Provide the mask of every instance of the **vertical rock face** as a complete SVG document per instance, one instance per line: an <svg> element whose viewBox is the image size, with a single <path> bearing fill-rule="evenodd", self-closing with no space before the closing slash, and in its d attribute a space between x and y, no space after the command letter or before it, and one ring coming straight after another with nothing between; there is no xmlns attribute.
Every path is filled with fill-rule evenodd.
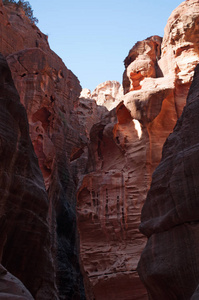
<svg viewBox="0 0 199 300"><path fill-rule="evenodd" d="M72 72L66 68L62 61L54 52L50 50L46 36L33 24L29 20L22 11L17 11L12 7L4 7L0 0L0 24L1 28L0 41L0 48L9 63L14 81L22 102L27 112L30 129L30 135L43 177L48 195L48 217L49 227L53 244L52 248L54 257L56 257L56 264L57 281L60 297L64 299L68 297L69 299L76 298L84 299L84 294L78 262L76 231L75 197L76 187L76 168L70 168L70 161L78 158L82 154L80 150L84 147L85 140L84 130L80 127L77 115L75 111L78 105L78 99L81 89L78 80ZM54 297L49 297L45 299L54 299ZM24 277L26 273L24 270Z"/></svg>
<svg viewBox="0 0 199 300"><path fill-rule="evenodd" d="M142 215L142 221L140 229L148 238L148 243L141 257L139 265L139 273L148 290L151 299L198 299L198 291L197 287L199 282L198 243L198 188L199 184L198 151L199 144L198 131L199 95L198 85L199 81L199 66L198 64L194 79L187 99L187 103L181 116L177 123L173 132L168 138L163 148L162 161L154 173L150 190L143 208ZM194 294L193 298L190 297Z"/></svg>
<svg viewBox="0 0 199 300"><path fill-rule="evenodd" d="M76 251L75 200L75 195L76 185L73 179L69 164L70 161L84 142L81 138L81 134L77 119L74 110L80 88L69 70L58 60L54 60L50 55L37 48L20 51L8 56L7 59L11 68L15 83L27 112L30 128L30 134L32 141L44 179L49 201L49 218L52 234L55 235L55 222L57 226L58 268L58 284L60 288L60 293L66 294L71 297L79 285L75 263L71 264L70 260L74 260L78 265L78 260ZM56 236L54 236L54 242L56 242Z"/></svg>
<svg viewBox="0 0 199 300"><path fill-rule="evenodd" d="M1 231L0 258L2 264L14 275L20 279L36 299L58 299L55 284L55 275L54 264L51 250L52 246L51 242L50 233L47 221L48 213L48 200L41 172L30 140L28 128L28 123L25 110L21 104L16 90L6 61L1 54L0 59L0 132L1 139L0 188L1 193L0 218ZM13 284L10 275L1 267L1 282L7 285L8 289L2 290L0 294L5 293L5 298L9 293L16 297L23 297L20 294L20 283L17 283L15 278ZM24 292L24 299L32 299L28 292ZM8 287L10 285L10 292Z"/></svg>
<svg viewBox="0 0 199 300"><path fill-rule="evenodd" d="M93 126L90 131L89 160L84 178L78 192L77 213L78 229L80 236L80 256L84 277L87 299L148 299L147 292L139 279L137 272L137 264L146 240L138 230L141 211L148 190L150 186L152 173L160 162L163 144L168 136L172 131L178 119L182 112L193 76L193 71L199 59L197 29L196 21L199 15L198 1L190 0L181 4L170 17L167 24L163 41L159 36L154 36L136 44L130 51L128 56L125 60L126 69L124 75L123 85L125 95L121 97L122 102L103 119ZM180 39L174 34L175 32L180 33ZM168 60L172 67L167 68ZM159 297L154 299L167 299ZM185 47L189 43L189 48Z"/></svg>
<svg viewBox="0 0 199 300"><path fill-rule="evenodd" d="M84 177L83 181L78 194L77 212L78 226L80 234L80 254L81 264L84 269L84 277L86 290L88 299L136 299L135 296L138 295L143 298L146 294L139 279L136 271L137 261L136 255L138 255L140 247L145 244L145 242L138 230L140 205L137 200L144 201L144 197L146 193L146 169L145 162L146 150L142 145L144 137L140 139L134 123L126 107L122 103L117 109L112 111L100 122L92 127L90 135L90 163L88 167L89 174ZM138 199L138 188L136 182L136 177L143 181L139 188L140 194L140 199ZM134 147L130 147L133 141Z"/></svg>

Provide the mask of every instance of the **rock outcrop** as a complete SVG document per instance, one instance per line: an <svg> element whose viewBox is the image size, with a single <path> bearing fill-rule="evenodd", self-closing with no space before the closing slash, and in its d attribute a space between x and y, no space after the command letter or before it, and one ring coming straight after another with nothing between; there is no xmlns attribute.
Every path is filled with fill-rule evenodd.
<svg viewBox="0 0 199 300"><path fill-rule="evenodd" d="M123 75L123 85L125 94L130 91L139 90L142 88L141 83L144 78L155 78L161 76L161 70L159 69L157 61L160 59L161 51L161 46L162 38L158 36L153 36L145 40L137 42L134 47L130 50L128 55L124 61L125 69L126 69Z"/></svg>
<svg viewBox="0 0 199 300"><path fill-rule="evenodd" d="M102 106L106 107L109 111L114 108L121 102L123 95L123 88L118 81L105 81L97 86L92 93L89 89L85 88L81 91L81 93L80 98L91 99L95 101L98 106Z"/></svg>
<svg viewBox="0 0 199 300"><path fill-rule="evenodd" d="M160 164L154 172L151 187L142 211L142 221L140 229L148 238L147 246L143 252L139 265L139 273L149 293L150 299L181 299L185 300L198 298L198 292L197 287L199 283L198 240L198 221L199 215L198 210L199 184L198 151L199 145L198 124L199 102L199 91L198 87L199 79L199 66L198 64L194 79L188 95L186 106L172 133L168 138L163 148L162 160Z"/></svg>
<svg viewBox="0 0 199 300"><path fill-rule="evenodd" d="M196 21L199 15L198 1L189 0L182 3L172 14L165 29L165 34L163 40L159 36L154 36L136 44L130 51L128 56L125 60L126 69L124 75L123 86L125 95L121 97L122 102L103 119L93 126L90 131L89 160L84 178L78 192L77 213L78 230L80 237L80 256L84 277L87 299L147 299L147 292L144 288L138 276L137 269L137 264L146 241L143 235L138 230L141 212L151 181L152 173L160 162L163 144L175 125L182 112L193 76L193 71L199 59L198 43L198 35ZM180 40L178 37L172 38L175 32L180 32ZM167 68L169 59L171 67ZM187 29L190 34L186 34ZM188 49L185 45L189 44Z"/></svg>
<svg viewBox="0 0 199 300"><path fill-rule="evenodd" d="M0 181L1 200L0 211L1 239L0 248L0 261L5 268L11 273L22 281L26 287L36 299L58 299L55 283L55 272L52 251L52 242L47 220L48 216L48 199L43 180L29 135L29 130L27 118L25 110L20 101L19 96L12 80L11 73L5 60L1 54L0 59L0 125L1 146ZM12 276L7 273L2 267L1 270L1 283L8 285L4 290L1 285L0 297L5 297L1 293L9 293L15 297L21 297L19 287L21 284L14 279L12 284ZM24 295L28 300L32 298L24 289Z"/></svg>
<svg viewBox="0 0 199 300"><path fill-rule="evenodd" d="M48 224L52 240L52 246L48 247L52 249L55 260L56 274L57 283L60 297L77 298L84 299L83 285L79 269L76 230L76 215L75 211L76 199L75 195L76 191L76 168L70 169L70 163L79 157L82 153L86 139L84 131L79 125L78 117L76 111L78 104L78 99L81 89L79 82L75 75L69 70L65 66L62 61L49 47L47 37L24 15L23 11L19 10L13 9L12 5L4 7L0 0L0 49L5 56L9 64L14 82L20 96L22 104L24 105L27 112L30 129L30 135L43 177L48 195ZM42 298L44 299L55 299L54 297ZM23 275L26 276L25 270Z"/></svg>
<svg viewBox="0 0 199 300"><path fill-rule="evenodd" d="M123 89L119 82L115 81L106 81L106 82L99 84L94 90L91 95L91 98L95 100L97 104L97 105L101 105L105 106L108 110L110 110L116 107L121 101L121 99L123 95Z"/></svg>

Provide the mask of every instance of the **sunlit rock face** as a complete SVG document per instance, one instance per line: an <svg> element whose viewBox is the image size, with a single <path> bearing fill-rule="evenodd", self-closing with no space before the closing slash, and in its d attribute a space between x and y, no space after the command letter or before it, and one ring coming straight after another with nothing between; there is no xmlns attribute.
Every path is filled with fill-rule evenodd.
<svg viewBox="0 0 199 300"><path fill-rule="evenodd" d="M0 245L0 262L10 273L0 267L0 275L1 279L0 296L1 299L33 299L28 291L24 288L24 294L22 298L23 283L26 287L36 299L58 299L55 283L55 268L52 250L52 243L48 220L48 199L41 172L39 168L37 159L33 149L29 134L28 122L25 110L20 101L19 96L13 82L6 60L0 54L0 125L1 147L0 180L0 226L1 230ZM11 273L22 281L21 282L12 276Z"/></svg>
<svg viewBox="0 0 199 300"><path fill-rule="evenodd" d="M175 9L171 15L165 28L165 32L162 44L162 53L160 61L158 63L163 73L164 77L170 77L172 73L175 74L175 96L176 110L178 117L181 115L184 105L184 101L182 95L187 93L191 83L193 76L195 68L198 62L199 52L199 46L197 42L199 35L198 29L199 15L199 5L198 1L190 0L185 1Z"/></svg>
<svg viewBox="0 0 199 300"><path fill-rule="evenodd" d="M185 108L172 133L164 144L161 163L154 172L151 187L147 196L146 202L143 206L140 230L149 238L140 260L139 265L139 273L147 289L151 299L184 299L198 299L199 270L198 251L198 232L199 228L198 223L199 214L198 209L198 189L199 181L198 154L199 140L198 135L199 91L198 87L199 81L199 66L198 64L192 85L190 89Z"/></svg>
<svg viewBox="0 0 199 300"><path fill-rule="evenodd" d="M143 286L137 272L137 265L147 239L139 231L140 215L151 181L152 173L160 162L163 144L175 125L182 112L193 76L193 71L199 58L197 50L197 37L196 22L191 20L193 14L194 21L199 16L198 1L185 1L175 11L168 20L163 40L159 36L154 36L136 44L130 51L125 63L126 68L123 81L124 95L120 98L120 102L107 116L92 127L90 131L89 158L86 173L78 192L77 212L78 228L80 239L80 256L86 291L87 299L148 299L147 292ZM187 43L189 35L185 34L187 27L192 33L192 51L182 47L180 52L175 49ZM170 37L176 29L181 32L178 46ZM171 66L167 69L168 61ZM160 297L155 299L165 299Z"/></svg>
<svg viewBox="0 0 199 300"><path fill-rule="evenodd" d="M139 120L143 123L148 123L147 128L151 145L152 172L160 160L162 146L166 138L171 131L182 112L193 76L194 69L199 59L197 21L199 17L199 2L192 0L187 0L175 9L169 18L165 28L165 32L161 45L161 38L156 35L136 44L130 51L124 62L126 67L123 83L125 95L123 99L126 106L131 112L132 117ZM139 89L134 88L138 81L137 78L132 77L132 72L137 72L142 75L139 79ZM153 71L151 71L151 65L153 65ZM146 62L150 60L150 65Z"/></svg>
<svg viewBox="0 0 199 300"><path fill-rule="evenodd" d="M89 89L83 89L80 95L79 101L76 110L77 113L80 126L85 129L85 133L88 140L86 141L88 142L90 135L90 131L93 125L101 121L104 117L108 111L106 107L101 105L97 105L96 101L92 98L92 96Z"/></svg>
<svg viewBox="0 0 199 300"><path fill-rule="evenodd" d="M46 51L50 51L48 41L48 37L39 30L39 28L32 24L28 18L22 10L18 10L14 9L12 5L10 6L3 6L2 0L0 0L0 26L1 30L0 41L0 52L5 56L6 56L19 50L30 48L38 47Z"/></svg>
<svg viewBox="0 0 199 300"><path fill-rule="evenodd" d="M77 115L75 111L78 105L78 99L81 89L79 82L75 75L69 70L65 66L62 61L54 52L50 50L46 36L33 24L31 24L29 20L22 11L17 11L10 7L4 7L0 1L0 24L1 28L0 43L0 49L6 57L10 67L14 81L22 102L27 112L30 129L30 135L43 177L48 195L48 222L52 240L52 244L49 248L50 253L52 250L55 261L54 265L56 269L56 278L60 297L67 297L70 299L77 296L84 300L84 293L78 263L78 257L76 233L75 193L76 189L76 168L70 169L70 162L78 158L84 151L84 144L86 140L84 137L84 130L80 127ZM47 296L41 299L55 299ZM28 269L28 264L22 267ZM26 275L26 270L24 270L24 278Z"/></svg>
<svg viewBox="0 0 199 300"><path fill-rule="evenodd" d="M80 94L80 98L84 98L88 99L91 98L91 91L89 89L85 88L83 88Z"/></svg>
<svg viewBox="0 0 199 300"><path fill-rule="evenodd" d="M157 65L157 61L160 57L161 51L161 46L162 38L158 36L153 36L145 40L137 42L134 47L130 50L128 55L124 61L124 64L126 69L123 76L123 85L125 94L130 91L137 90L141 90L141 81L145 78L155 78L161 73Z"/></svg>
<svg viewBox="0 0 199 300"><path fill-rule="evenodd" d="M115 81L105 81L105 82L98 85L92 93L91 96L91 98L95 100L97 104L97 105L101 105L105 106L108 110L110 110L114 108L121 102L123 94L123 89L119 82Z"/></svg>

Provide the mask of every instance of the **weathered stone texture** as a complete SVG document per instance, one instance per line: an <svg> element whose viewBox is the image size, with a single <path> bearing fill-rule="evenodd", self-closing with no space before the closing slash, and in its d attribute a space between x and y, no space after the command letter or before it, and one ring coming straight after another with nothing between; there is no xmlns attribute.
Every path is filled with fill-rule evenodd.
<svg viewBox="0 0 199 300"><path fill-rule="evenodd" d="M137 260L136 253L145 242L138 230L140 206L137 201L144 201L144 196L146 192L146 184L145 180L146 169L145 162L146 150L142 145L143 139L139 139L138 134L133 121L128 111L122 103L117 109L110 112L105 119L92 127L90 135L91 141L89 151L91 156L89 161L88 170L89 174L84 177L83 181L78 193L77 214L78 218L78 227L80 234L80 254L81 264L84 269L84 277L86 290L88 299L103 299L107 298L122 299L135 299L132 292L143 297L146 293L143 288L136 271ZM142 179L143 185L137 188L135 177ZM143 196L138 199L138 190ZM130 147L133 140L134 142L134 148ZM134 239L130 238L134 235Z"/></svg>
<svg viewBox="0 0 199 300"><path fill-rule="evenodd" d="M29 136L27 116L24 107L21 105L18 94L13 82L10 71L6 62L1 54L0 59L0 132L1 139L0 188L1 197L0 214L1 234L0 255L1 263L14 275L20 279L36 299L45 299L50 298L57 299L55 283L55 275L54 264L51 249L51 242L50 233L47 220L48 214L48 200L41 172Z"/></svg>
<svg viewBox="0 0 199 300"><path fill-rule="evenodd" d="M199 181L198 150L199 146L198 129L199 97L198 82L199 84L199 64L196 69L195 76L187 100L186 106L172 133L168 138L163 148L162 160L160 164L153 175L152 184L142 211L142 221L140 229L148 238L148 243L141 257L139 265L139 273L149 292L151 299L190 299L197 287L199 281L198 242L198 191ZM195 296L191 299L196 299L197 290Z"/></svg>
<svg viewBox="0 0 199 300"><path fill-rule="evenodd" d="M124 102L119 104L109 115L109 119L103 119L93 126L90 132L89 161L84 179L78 193L77 211L78 228L80 236L80 255L82 268L85 272L84 276L86 291L88 299L103 299L103 297L118 299L147 299L147 293L139 280L136 270L138 261L146 240L138 231L141 211L148 190L150 186L152 174L161 160L162 147L166 139L173 129L182 112L193 76L193 71L199 59L196 24L197 16L199 16L198 1L190 0L181 4L170 17L167 24L163 41L159 36L154 36L136 44L130 51L128 56L125 60L125 68L123 84L125 94L119 99ZM180 39L174 42L171 37L175 31L180 32ZM188 27L192 37L185 33ZM190 44L190 49L183 46L188 43ZM112 284L116 287L113 295ZM125 282L132 282L126 286Z"/></svg>
<svg viewBox="0 0 199 300"><path fill-rule="evenodd" d="M22 11L16 11L9 7L5 8L0 0L0 49L8 61L16 87L27 112L31 138L48 194L44 210L48 209L48 222L44 227L51 231L51 238L48 242L57 260L57 281L61 298L84 299L84 295L78 263L78 241L80 250L80 259L86 290L87 299L103 300L108 298L122 300L147 299L147 292L138 276L137 265L141 253L144 247L146 239L138 230L141 211L151 180L152 173L161 160L162 146L174 127L183 110L195 67L199 59L198 42L198 26L199 6L198 1L188 0L182 3L172 14L165 29L164 39L154 36L137 43L130 51L125 61L125 70L123 80L124 96L119 83L108 81L98 86L91 95L87 89L78 100L81 89L77 78L66 68L61 60L49 47L47 39L33 23L32 25ZM160 220L149 226L145 234L150 235L153 230L158 232L153 235L155 239L165 242L169 237L170 225L175 227L174 237L180 234L174 223L182 219L177 210L172 210L173 200L169 202L168 193ZM171 263L176 263L180 270L180 260L175 262L175 254L165 267L164 255L170 256L161 243L159 250L159 267L170 268ZM197 233L197 228L192 232L193 223L187 225L186 220L182 231L185 238L185 244L190 245L189 231L194 239ZM185 293L186 297L193 294L197 295L197 277L192 281L186 273L185 277L189 286ZM155 299L169 299L174 295L181 295L180 290L185 281L180 282L163 296ZM15 273L22 281L34 296L36 288L27 282L26 271ZM3 254L3 261L9 261L10 242L6 247L9 251ZM159 276L162 271L156 277L160 287L164 289L164 279ZM172 250L177 252L183 245L179 239ZM177 139L172 147L180 151L182 146ZM175 186L183 183L175 180L170 187L175 192ZM188 198L190 188L185 185L182 189ZM77 185L79 185L77 204L77 211L75 211L76 199L75 195ZM165 175L162 169L162 180L170 180L169 173ZM79 235L79 242L76 236L76 212ZM17 265L16 261L6 268L12 272L12 266ZM12 95L12 89L8 89L6 96ZM163 184L160 188L161 193L166 192ZM189 246L185 247L185 257L189 256L186 252ZM151 237L148 244L155 243ZM171 209L171 215L167 213L167 209ZM160 236L159 227L164 232ZM30 190L31 197L36 195ZM157 292L149 290L151 295ZM193 190L190 194L194 200ZM150 284L154 285L152 277ZM158 207L155 213L160 212ZM180 173L181 169L174 172ZM30 274L35 276L35 271ZM197 169L197 163L193 166ZM23 268L27 266L25 261Z"/></svg>
<svg viewBox="0 0 199 300"><path fill-rule="evenodd" d="M116 107L119 103L120 102L123 95L123 89L119 82L115 81L106 81L103 83L99 84L91 94L91 98L95 100L97 104L97 105L101 105L105 106L108 110L110 110Z"/></svg>
<svg viewBox="0 0 199 300"><path fill-rule="evenodd" d="M49 251L53 251L54 258L57 260L55 264L60 297L79 297L84 300L84 293L78 263L78 257L76 233L75 195L76 187L76 175L70 167L70 160L73 159L76 152L83 147L86 140L84 130L79 126L79 122L75 110L78 105L78 99L81 89L79 82L75 75L69 70L65 66L62 61L49 47L47 37L33 24L29 20L21 10L17 11L12 7L4 7L0 2L0 49L6 57L10 67L14 81L22 102L27 112L30 129L30 135L43 177L48 195L48 219L53 247L49 246ZM24 270L24 277L26 273Z"/></svg>

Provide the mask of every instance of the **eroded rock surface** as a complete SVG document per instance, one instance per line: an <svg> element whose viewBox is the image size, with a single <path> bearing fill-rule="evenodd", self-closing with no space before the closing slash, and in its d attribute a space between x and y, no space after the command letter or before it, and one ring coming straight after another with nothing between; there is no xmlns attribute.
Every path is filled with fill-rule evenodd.
<svg viewBox="0 0 199 300"><path fill-rule="evenodd" d="M77 211L78 217L78 228L80 236L80 256L84 277L87 299L105 299L105 297L112 299L148 299L147 293L140 280L137 273L137 264L146 241L145 237L139 232L139 226L141 210L145 200L147 192L150 186L152 173L161 160L162 147L166 139L173 129L182 112L193 76L193 71L199 59L196 24L197 16L199 16L198 1L190 0L181 4L170 17L167 24L163 41L159 36L154 36L136 44L130 51L128 56L125 60L126 67L123 84L125 95L119 99L124 101L118 105L108 116L92 127L90 132L89 161L83 181L78 193ZM181 32L178 42L170 38L174 31ZM190 43L191 50L183 47L185 43ZM186 34L187 27L191 35L195 35L196 39ZM171 68L167 69L167 62L170 58Z"/></svg>
<svg viewBox="0 0 199 300"><path fill-rule="evenodd" d="M134 123L126 107L122 103L117 109L112 111L100 122L92 127L90 135L91 143L89 149L90 156L88 168L89 174L85 176L78 194L77 212L78 216L78 227L80 234L80 254L81 264L84 269L84 279L88 299L137 299L133 296L138 295L143 298L146 293L139 279L136 271L137 261L137 257L140 248L145 242L138 230L139 220L140 205L137 201L144 201L144 197L146 192L146 167L145 163L146 151L142 143L145 136L140 139ZM138 189L135 177L142 179L142 184ZM135 147L130 147L133 141ZM137 197L140 192L140 198Z"/></svg>
<svg viewBox="0 0 199 300"><path fill-rule="evenodd" d="M137 263L145 244L146 239L138 230L141 210L151 181L151 176L161 157L162 146L182 112L195 67L199 59L197 42L198 38L197 22L199 13L198 1L188 0L178 7L169 19L163 40L156 35L136 44L130 51L125 61L125 70L123 84L125 95L121 94L121 88L117 82L106 82L98 87L92 94L87 89L78 100L81 88L76 77L50 49L46 38L35 25L30 23L22 11L15 11L10 7L5 8L0 0L0 49L8 60L14 81L23 103L27 111L31 137L48 194L48 221L47 228L51 233L49 244L56 259L56 272L60 298L85 299L78 263L78 251L76 233L75 193L79 181L77 208L77 220L80 239L80 258L86 291L87 299L113 299L124 300L147 299L147 293L137 274ZM23 279L15 273L34 295L36 288L27 284L26 273L27 261L21 270ZM194 291L197 296L197 286L194 284ZM50 299L45 295L41 299ZM6 259L3 253L3 262ZM31 281L36 285L37 281ZM57 299L52 295L51 299Z"/></svg>
<svg viewBox="0 0 199 300"><path fill-rule="evenodd" d="M119 82L115 81L106 81L103 83L99 84L91 94L91 98L95 100L97 104L97 105L101 105L105 106L108 110L110 110L116 107L121 101L121 99L123 95L123 89Z"/></svg>
<svg viewBox="0 0 199 300"><path fill-rule="evenodd" d="M162 38L158 36L153 36L145 40L137 42L134 47L130 50L128 55L124 61L124 64L126 69L123 76L123 85L125 94L130 91L137 90L141 90L141 81L145 78L155 78L161 75L161 71L158 66L157 62L160 58L161 52L161 46Z"/></svg>
<svg viewBox="0 0 199 300"><path fill-rule="evenodd" d="M7 270L21 280L26 287L36 299L58 299L55 283L55 274L54 263L52 253L52 241L47 220L48 214L48 200L41 172L32 145L29 135L27 116L24 108L21 104L17 91L12 80L11 73L5 60L1 54L0 59L0 130L1 142L0 187L1 195L0 218L1 232L0 255L1 262ZM9 280L9 276L5 278L0 278L4 282Z"/></svg>
<svg viewBox="0 0 199 300"><path fill-rule="evenodd" d="M197 299L197 287L199 282L198 241L198 232L199 228L198 223L198 188L199 184L198 151L199 144L198 133L199 93L198 87L199 79L199 64L196 69L195 76L187 100L186 106L172 133L168 138L163 148L162 161L156 170L153 175L152 184L142 211L142 221L140 229L148 238L147 245L141 257L139 265L139 273L148 290L151 299L190 299L194 293L193 299Z"/></svg>
<svg viewBox="0 0 199 300"><path fill-rule="evenodd" d="M79 82L75 75L69 70L65 66L62 61L54 52L50 50L46 36L27 18L21 10L17 11L11 6L4 7L0 0L0 24L1 28L0 41L0 49L6 57L10 67L14 81L22 102L27 112L30 129L30 135L43 177L48 195L48 217L49 227L53 244L52 249L55 260L56 272L56 278L59 290L60 297L79 298L84 300L84 295L83 286L79 270L76 231L75 195L76 189L76 169L70 169L70 162L78 158L82 153L86 139L84 131L79 125L78 117L75 110L78 105L78 99L81 89ZM48 299L54 299L54 297L48 297ZM23 275L26 276L26 270Z"/></svg>

